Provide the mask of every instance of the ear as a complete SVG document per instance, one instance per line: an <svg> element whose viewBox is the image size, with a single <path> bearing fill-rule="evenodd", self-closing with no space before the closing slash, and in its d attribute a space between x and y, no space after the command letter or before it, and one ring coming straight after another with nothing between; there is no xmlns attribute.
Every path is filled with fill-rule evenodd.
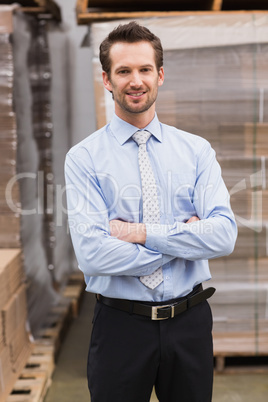
<svg viewBox="0 0 268 402"><path fill-rule="evenodd" d="M112 91L112 86L109 80L108 75L107 73L103 71L102 73L103 83L105 88L110 92Z"/></svg>
<svg viewBox="0 0 268 402"><path fill-rule="evenodd" d="M159 71L159 73L158 86L162 86L164 81L164 70L163 66L162 66Z"/></svg>

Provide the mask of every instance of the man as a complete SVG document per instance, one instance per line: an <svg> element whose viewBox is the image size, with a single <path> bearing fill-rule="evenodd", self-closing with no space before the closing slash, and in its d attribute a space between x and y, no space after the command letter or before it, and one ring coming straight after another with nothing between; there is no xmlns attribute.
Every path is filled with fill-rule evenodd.
<svg viewBox="0 0 268 402"><path fill-rule="evenodd" d="M97 297L88 361L88 381L92 402L148 402L154 385L159 402L211 402L213 376L212 323L211 311L206 299L213 294L214 288L202 289L202 282L210 279L208 259L230 254L234 247L237 231L228 196L214 152L207 140L160 123L155 112L155 103L159 86L164 83L163 53L160 40L146 28L134 22L116 27L100 45L100 55L104 87L113 94L115 113L110 123L72 148L66 157L66 176L70 231L78 263L85 276L87 291L96 293Z"/></svg>

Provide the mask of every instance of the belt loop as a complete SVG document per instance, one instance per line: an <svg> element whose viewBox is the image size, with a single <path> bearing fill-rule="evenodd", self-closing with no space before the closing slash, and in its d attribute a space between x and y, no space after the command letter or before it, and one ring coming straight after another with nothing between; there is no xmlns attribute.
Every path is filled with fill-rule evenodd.
<svg viewBox="0 0 268 402"><path fill-rule="evenodd" d="M186 305L187 311L190 307L190 300L189 300L191 296L187 295L186 298L187 307Z"/></svg>

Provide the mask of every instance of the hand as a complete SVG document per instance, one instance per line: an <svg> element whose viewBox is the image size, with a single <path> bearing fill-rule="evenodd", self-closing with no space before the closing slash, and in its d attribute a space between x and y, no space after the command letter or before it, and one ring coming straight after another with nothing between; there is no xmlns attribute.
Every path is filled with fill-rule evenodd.
<svg viewBox="0 0 268 402"><path fill-rule="evenodd" d="M110 232L111 236L118 238L120 240L132 243L135 243L144 245L146 241L146 228L145 224L141 223L131 223L119 220L110 220ZM193 216L185 223L190 223L195 222L201 220L197 216Z"/></svg>
<svg viewBox="0 0 268 402"><path fill-rule="evenodd" d="M186 223L190 223L195 222L201 220L196 216L194 216L190 218Z"/></svg>
<svg viewBox="0 0 268 402"><path fill-rule="evenodd" d="M111 220L110 223L110 232L111 236L118 238L120 240L132 243L145 244L146 238L146 228L145 224L141 223L132 223L126 222L119 220Z"/></svg>

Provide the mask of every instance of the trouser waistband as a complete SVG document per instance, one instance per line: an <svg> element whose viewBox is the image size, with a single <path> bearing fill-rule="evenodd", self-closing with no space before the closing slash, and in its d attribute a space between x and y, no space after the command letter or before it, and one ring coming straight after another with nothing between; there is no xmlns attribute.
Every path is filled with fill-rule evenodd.
<svg viewBox="0 0 268 402"><path fill-rule="evenodd" d="M101 303L107 306L123 311L127 312L131 314L136 314L146 316L154 320L162 320L175 317L177 315L182 313L186 311L190 308L204 301L212 296L215 292L215 288L211 287L203 290L202 284L196 286L193 291L186 296L181 298L176 299L161 303L154 303L134 301L122 299L117 299L113 298L105 297L99 294L96 295L97 300Z"/></svg>

